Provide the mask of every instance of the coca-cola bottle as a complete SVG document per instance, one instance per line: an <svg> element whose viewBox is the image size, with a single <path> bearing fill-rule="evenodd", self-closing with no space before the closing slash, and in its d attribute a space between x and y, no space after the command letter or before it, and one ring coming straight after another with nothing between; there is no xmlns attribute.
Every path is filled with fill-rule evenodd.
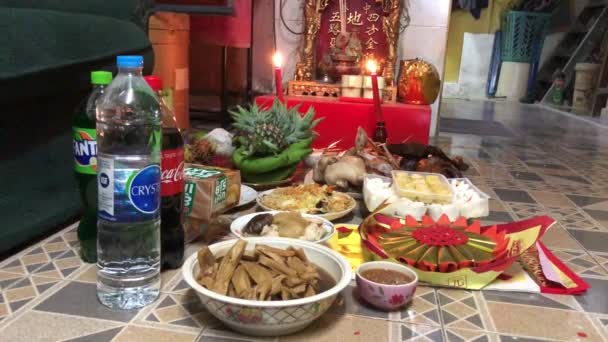
<svg viewBox="0 0 608 342"><path fill-rule="evenodd" d="M162 134L161 181L161 269L172 269L180 267L183 262L185 243L183 224L184 182L184 142L181 134L177 126L173 112L165 101L162 92L162 80L155 76L145 76L146 80L150 86L158 95L162 113Z"/></svg>

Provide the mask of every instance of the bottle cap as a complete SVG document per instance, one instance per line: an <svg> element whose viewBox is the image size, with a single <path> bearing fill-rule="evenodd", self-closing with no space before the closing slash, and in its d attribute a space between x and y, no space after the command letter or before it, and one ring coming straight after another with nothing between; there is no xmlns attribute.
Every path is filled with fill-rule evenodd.
<svg viewBox="0 0 608 342"><path fill-rule="evenodd" d="M150 87L156 92L157 92L161 91L163 87L162 80L160 77L152 75L148 76L145 76L144 78Z"/></svg>
<svg viewBox="0 0 608 342"><path fill-rule="evenodd" d="M91 84L96 85L107 85L111 83L113 77L111 72L105 71L93 71L90 76L91 80Z"/></svg>
<svg viewBox="0 0 608 342"><path fill-rule="evenodd" d="M136 68L143 67L143 57L141 56L117 56L117 66L120 68Z"/></svg>

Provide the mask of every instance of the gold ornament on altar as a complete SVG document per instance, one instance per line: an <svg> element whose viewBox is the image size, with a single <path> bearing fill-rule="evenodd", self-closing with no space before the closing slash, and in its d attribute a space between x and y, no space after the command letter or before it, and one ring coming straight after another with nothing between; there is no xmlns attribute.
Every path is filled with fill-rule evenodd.
<svg viewBox="0 0 608 342"><path fill-rule="evenodd" d="M431 64L423 60L416 58L417 59L403 60L400 63L400 69L398 81L398 101L409 104L426 105L432 104L437 98L441 85L441 81L437 69Z"/></svg>

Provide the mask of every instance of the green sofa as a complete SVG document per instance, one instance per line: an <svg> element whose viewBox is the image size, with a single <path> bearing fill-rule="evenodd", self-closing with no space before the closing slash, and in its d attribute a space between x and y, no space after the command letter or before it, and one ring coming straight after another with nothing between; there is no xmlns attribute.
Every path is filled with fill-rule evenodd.
<svg viewBox="0 0 608 342"><path fill-rule="evenodd" d="M146 22L153 4L152 0L110 0L96 1L74 0L0 0L0 25L3 36L0 40L0 103L3 109L0 119L0 260L35 240L45 236L78 219L81 205L73 175L71 132L71 121L74 110L88 93L90 70L114 70L115 56L121 54L144 54L147 71L153 64L153 52L146 33Z"/></svg>

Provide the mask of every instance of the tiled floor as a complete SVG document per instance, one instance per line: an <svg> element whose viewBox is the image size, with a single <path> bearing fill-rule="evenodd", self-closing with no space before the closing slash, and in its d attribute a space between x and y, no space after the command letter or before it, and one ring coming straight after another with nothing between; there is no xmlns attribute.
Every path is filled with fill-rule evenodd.
<svg viewBox="0 0 608 342"><path fill-rule="evenodd" d="M548 247L593 287L587 294L577 297L568 296L437 289L420 286L411 305L398 312L386 313L369 308L358 300L352 283L345 291L342 298L324 317L302 332L288 337L259 339L263 341L572 341L608 341L608 157L608 129L537 107L503 103L458 101L442 103L442 116L456 120L448 120L447 132L443 132L433 142L451 154L462 154L471 166L467 176L481 189L492 196L490 214L483 223L504 222L546 213L559 221L542 239ZM95 300L95 266L84 264L77 257L77 241L73 226L58 234L0 263L0 341L232 341L253 340L229 331L207 313L177 271L164 273L161 297L152 305L138 312L114 312L101 307ZM346 220L353 223L361 221L361 209Z"/></svg>

